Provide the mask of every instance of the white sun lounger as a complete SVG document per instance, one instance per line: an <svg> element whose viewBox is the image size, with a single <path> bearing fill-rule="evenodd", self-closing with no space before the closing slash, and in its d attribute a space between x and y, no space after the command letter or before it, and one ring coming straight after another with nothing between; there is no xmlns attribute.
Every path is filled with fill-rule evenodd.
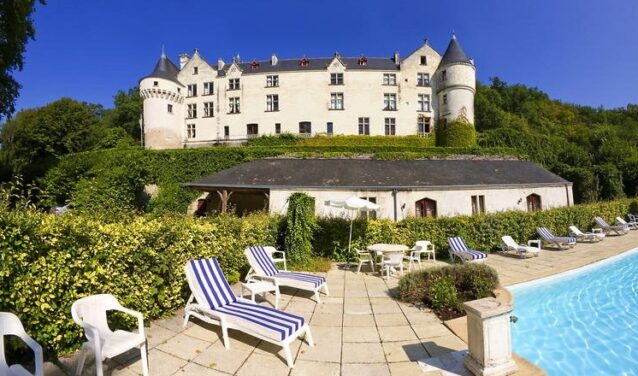
<svg viewBox="0 0 638 376"><path fill-rule="evenodd" d="M570 248L576 245L576 238L572 237L556 237L550 232L548 228L544 227L538 227L537 232L545 242L556 246L560 249L565 249L565 247Z"/></svg>
<svg viewBox="0 0 638 376"><path fill-rule="evenodd" d="M184 328L190 316L196 317L205 322L221 326L224 346L230 348L228 333L228 328L238 330L263 340L283 347L287 364L291 369L294 365L289 344L303 335L310 346L314 346L309 326L302 317L269 307L256 304L251 301L235 296L222 272L217 260L213 259L190 260L184 268L192 294L187 303L185 311Z"/></svg>
<svg viewBox="0 0 638 376"><path fill-rule="evenodd" d="M623 219L620 217L616 217L616 220L617 224L621 225L625 225L629 227L630 229L634 230L638 229L638 222L627 222Z"/></svg>
<svg viewBox="0 0 638 376"><path fill-rule="evenodd" d="M529 255L539 256L541 248L541 242L538 240L529 240L527 245L522 244L518 244L511 236L504 236L500 239L502 239L501 248L502 252L514 252L521 257L525 257Z"/></svg>
<svg viewBox="0 0 638 376"><path fill-rule="evenodd" d="M278 290L281 285L314 292L317 302L320 303L320 296L319 291L323 289L324 294L329 295L328 287L325 278L323 277L307 273L303 273L280 271L275 265L270 255L263 246L246 247L244 253L254 273L246 277L249 278L265 280L274 283Z"/></svg>
<svg viewBox="0 0 638 376"><path fill-rule="evenodd" d="M589 232L585 233L580 230L576 226L572 225L573 226L569 226L569 232L570 236L574 237L578 240L576 241L595 242L602 241L605 237L605 233L601 231L597 232Z"/></svg>
<svg viewBox="0 0 638 376"><path fill-rule="evenodd" d="M605 234L607 234L612 231L619 235L623 235L628 233L629 231L629 226L627 225L610 225L601 217L594 217L594 219L596 223L602 230Z"/></svg>

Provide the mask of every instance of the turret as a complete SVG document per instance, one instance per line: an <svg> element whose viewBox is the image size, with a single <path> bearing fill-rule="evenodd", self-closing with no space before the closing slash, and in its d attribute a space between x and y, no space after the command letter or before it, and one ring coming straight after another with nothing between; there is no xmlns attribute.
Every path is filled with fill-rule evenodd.
<svg viewBox="0 0 638 376"><path fill-rule="evenodd" d="M466 54L454 34L442 58L435 74L434 84L437 96L439 107L438 118L448 121L453 121L459 119L467 119L470 123L474 124L474 103L476 76L476 70L473 61Z"/></svg>
<svg viewBox="0 0 638 376"><path fill-rule="evenodd" d="M151 74L141 79L139 83L140 95L143 99L143 130L144 144L146 148L157 149L177 148L182 147L184 136L183 128L184 110L184 86L176 79L180 69L163 53Z"/></svg>

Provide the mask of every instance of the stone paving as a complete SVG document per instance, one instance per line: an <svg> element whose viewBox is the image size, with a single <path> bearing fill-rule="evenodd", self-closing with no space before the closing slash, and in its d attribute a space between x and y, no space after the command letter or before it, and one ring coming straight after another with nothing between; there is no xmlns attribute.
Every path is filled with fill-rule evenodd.
<svg viewBox="0 0 638 376"><path fill-rule="evenodd" d="M281 348L230 329L231 350L223 349L219 327L192 320L183 330L181 312L172 318L153 322L146 330L149 346L150 375L192 375L196 376L225 375L440 375L440 371L424 372L417 361L432 359L433 363L458 357L458 350L466 349L467 345L447 328L431 311L399 302L392 297L398 282L397 278L383 279L376 273L357 273L334 266L326 275L331 295L322 295L322 303L317 305L311 294L292 289L282 289L280 308L304 317L309 320L316 347L310 347L298 340L291 345L296 367L288 369ZM488 256L487 264L496 268L504 286L538 278L575 268L618 254L638 246L638 230L618 237L610 236L600 243L579 245L567 251L543 250L540 256L525 259L494 254ZM137 375L142 373L138 350L106 362L106 375ZM58 367L48 363L45 375L73 374L75 357L62 360ZM83 375L94 375L95 371L91 361L89 357ZM272 305L275 297L269 295L259 304ZM428 267L446 264L439 261L423 264ZM240 288L238 284L232 287L239 296Z"/></svg>

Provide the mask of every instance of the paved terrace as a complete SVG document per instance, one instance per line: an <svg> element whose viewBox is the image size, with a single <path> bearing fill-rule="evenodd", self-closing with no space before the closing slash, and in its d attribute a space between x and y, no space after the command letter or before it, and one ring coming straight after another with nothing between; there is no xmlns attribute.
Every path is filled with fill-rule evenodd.
<svg viewBox="0 0 638 376"><path fill-rule="evenodd" d="M392 295L399 279L392 278L387 282L376 274L340 270L336 265L326 274L331 294L329 298L322 295L322 303L317 305L309 294L292 289L282 290L280 306L309 320L315 343L315 348L295 340L292 346L295 367L291 370L287 368L282 352L278 347L233 330L230 331L231 350L224 349L219 328L193 320L183 330L181 313L170 319L152 322L146 333L150 347L149 356L151 375L190 375L197 376L220 375L433 375L449 374L427 368L427 363L463 375L470 375L461 365L458 350L467 349L466 344L454 334L430 311L396 301ZM633 231L628 235L617 237L610 236L599 244L579 244L573 249L565 251L544 250L539 257L526 259L490 254L487 263L497 269L504 286L542 277L585 265L621 253L638 245L638 231ZM141 371L139 352L134 351L106 363L106 375L138 375ZM58 367L48 364L46 375L65 375ZM88 358L83 375L95 375L92 359ZM72 373L76 362L72 358L64 360L62 367ZM260 304L271 305L275 298L269 294L268 299ZM239 294L239 285L232 287Z"/></svg>

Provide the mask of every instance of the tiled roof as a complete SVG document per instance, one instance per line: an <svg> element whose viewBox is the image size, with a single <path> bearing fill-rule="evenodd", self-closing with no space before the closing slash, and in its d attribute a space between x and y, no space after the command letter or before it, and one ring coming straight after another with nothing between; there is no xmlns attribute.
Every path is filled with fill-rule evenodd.
<svg viewBox="0 0 638 376"><path fill-rule="evenodd" d="M243 74L271 73L293 71L309 71L326 70L328 66L335 58L307 58L308 62L307 66L301 66L301 59L283 59L278 61L276 65L272 65L270 60L264 61L256 61L257 65L253 67L252 62L242 62L238 64L241 69ZM368 58L365 65L359 65L359 57L341 57L339 58L346 67L347 70L372 70L395 71L399 70L399 65L395 63L392 58ZM227 64L218 74L224 75L231 64Z"/></svg>

